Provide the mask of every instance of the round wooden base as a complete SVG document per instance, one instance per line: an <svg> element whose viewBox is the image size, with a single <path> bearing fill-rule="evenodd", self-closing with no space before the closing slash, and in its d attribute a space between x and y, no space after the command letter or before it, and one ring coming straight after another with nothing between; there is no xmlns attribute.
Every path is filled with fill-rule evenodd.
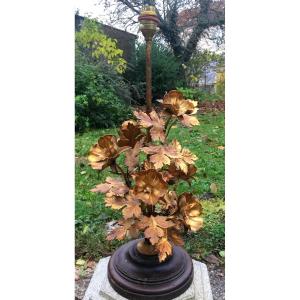
<svg viewBox="0 0 300 300"><path fill-rule="evenodd" d="M133 300L149 299L162 300L166 300L173 299L185 292L189 287L193 279L193 265L190 257L185 250L177 246L173 246L173 254L167 258L165 262L159 263L157 255L150 256L140 254L137 250L137 243L141 240L133 240L116 250L110 259L108 266L108 278L111 285L119 294L128 299Z"/></svg>

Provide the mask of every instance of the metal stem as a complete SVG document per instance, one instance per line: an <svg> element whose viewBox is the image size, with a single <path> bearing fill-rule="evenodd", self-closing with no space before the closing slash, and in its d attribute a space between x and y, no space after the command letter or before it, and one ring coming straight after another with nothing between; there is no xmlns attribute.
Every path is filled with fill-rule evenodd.
<svg viewBox="0 0 300 300"><path fill-rule="evenodd" d="M146 105L147 113L150 113L152 110L152 76L151 57L152 39L147 39L146 42Z"/></svg>

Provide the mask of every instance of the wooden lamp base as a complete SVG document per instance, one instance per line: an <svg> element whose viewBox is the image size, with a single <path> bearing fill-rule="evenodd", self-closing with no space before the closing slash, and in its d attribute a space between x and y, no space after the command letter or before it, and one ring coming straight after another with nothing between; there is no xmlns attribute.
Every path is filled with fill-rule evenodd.
<svg viewBox="0 0 300 300"><path fill-rule="evenodd" d="M131 300L153 299L158 300L166 300L173 299L184 293L189 287L193 280L193 265L190 257L185 250L177 246L173 246L173 254L166 259L166 261L159 263L157 255L145 255L140 253L137 249L137 244L142 240L134 240L118 248L111 257L108 266L108 279L114 290L124 297Z"/></svg>

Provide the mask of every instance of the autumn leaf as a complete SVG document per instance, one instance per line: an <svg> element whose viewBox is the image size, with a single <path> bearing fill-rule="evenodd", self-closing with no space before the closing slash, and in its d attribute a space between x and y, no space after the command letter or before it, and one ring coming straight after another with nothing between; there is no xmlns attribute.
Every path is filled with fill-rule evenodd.
<svg viewBox="0 0 300 300"><path fill-rule="evenodd" d="M220 150L225 150L225 147L223 146L218 146L217 148Z"/></svg>
<svg viewBox="0 0 300 300"><path fill-rule="evenodd" d="M145 128L148 128L153 126L153 122L149 115L147 113L140 111L134 111L134 114L139 121L140 121L140 125Z"/></svg>
<svg viewBox="0 0 300 300"><path fill-rule="evenodd" d="M123 197L114 196L110 196L105 198L105 203L107 207L111 207L113 209L120 209L124 207L125 206L127 202L126 201Z"/></svg>
<svg viewBox="0 0 300 300"><path fill-rule="evenodd" d="M135 144L134 148L127 151L125 157L126 155L125 162L126 166L127 164L128 169L130 172L134 170L134 169L138 164L139 160L139 156L138 156L141 150L142 144L143 146L144 139L142 139Z"/></svg>
<svg viewBox="0 0 300 300"><path fill-rule="evenodd" d="M188 174L188 165L193 164L194 164L194 161L197 160L197 156L191 153L188 149L184 148L181 151L181 147L179 147L178 143L175 139L172 143L179 151L177 157L174 158L173 161L176 167L177 168L182 171L185 173L183 174Z"/></svg>
<svg viewBox="0 0 300 300"><path fill-rule="evenodd" d="M169 165L170 163L171 162L169 157L165 154L165 150L163 146L148 146L150 147L145 147L141 149L147 154L152 154L150 158L150 162L153 163L155 169L159 169L163 167L165 165Z"/></svg>
<svg viewBox="0 0 300 300"><path fill-rule="evenodd" d="M182 148L180 144L177 140L173 140L171 144L167 145L154 146L142 147L142 151L150 155L150 160L154 165L155 168L158 169L162 168L165 165L170 165L172 161L176 167L180 170L182 170L185 174L189 174L188 173L189 164L194 164L194 161L198 158L187 149Z"/></svg>
<svg viewBox="0 0 300 300"><path fill-rule="evenodd" d="M126 206L122 211L122 213L124 217L124 219L128 219L136 217L137 218L141 216L142 215L142 211L140 205L141 204L139 200L135 197L135 196L132 192L128 195L127 196Z"/></svg>
<svg viewBox="0 0 300 300"><path fill-rule="evenodd" d="M121 220L117 223L120 224L115 228L108 234L106 239L110 241L116 239L120 241L124 239L127 235L130 235L137 232L138 230L137 226L136 228L135 220L131 219L126 219L128 220Z"/></svg>
<svg viewBox="0 0 300 300"><path fill-rule="evenodd" d="M165 127L164 129L165 124L164 120L158 116L158 115L153 109L153 112L152 110L148 116L148 114L141 111L135 111L134 114L136 118L140 120L140 125L144 127L145 128L151 128L150 131L150 135L153 141L159 141L164 142L165 140L165 132L164 134Z"/></svg>
<svg viewBox="0 0 300 300"><path fill-rule="evenodd" d="M167 220L167 217L163 216L155 216L157 217L151 216L149 217L143 216L137 226L141 229L145 229L144 233L145 237L149 239L151 244L153 245L158 243L159 239L165 235L165 233L164 229L174 226L174 222Z"/></svg>
<svg viewBox="0 0 300 300"><path fill-rule="evenodd" d="M114 229L108 234L106 239L109 241L116 239L120 241L124 239L126 237L127 231L128 229L124 226L120 226Z"/></svg>
<svg viewBox="0 0 300 300"><path fill-rule="evenodd" d="M102 193L108 193L111 195L123 196L125 194L129 191L129 189L123 181L119 178L115 178L107 177L106 180L106 182L98 185L94 188L90 190L93 192Z"/></svg>
<svg viewBox="0 0 300 300"><path fill-rule="evenodd" d="M167 172L169 173L168 177L167 177L170 182L173 181L177 181L180 179L187 181L190 183L190 180L194 178L192 177L196 174L197 170L196 166L192 164L187 165L187 171L186 175L182 170L176 168L176 166L173 162L169 167Z"/></svg>
<svg viewBox="0 0 300 300"><path fill-rule="evenodd" d="M158 249L158 253L159 261L161 262L165 261L165 260L168 256L172 254L172 246L167 239L167 238L164 237L160 239L156 246L157 251Z"/></svg>
<svg viewBox="0 0 300 300"><path fill-rule="evenodd" d="M187 127L192 127L196 125L199 125L200 124L197 118L197 117L186 115L188 114L184 114L181 119L180 118L182 124Z"/></svg>

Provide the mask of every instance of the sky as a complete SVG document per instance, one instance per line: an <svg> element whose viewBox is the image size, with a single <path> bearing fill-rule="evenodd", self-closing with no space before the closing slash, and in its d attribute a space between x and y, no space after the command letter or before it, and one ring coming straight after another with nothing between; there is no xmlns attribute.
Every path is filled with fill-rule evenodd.
<svg viewBox="0 0 300 300"><path fill-rule="evenodd" d="M109 13L109 9L104 8L104 4L99 4L99 1L95 0L75 0L74 9L74 13L78 8L79 10L79 14L83 16L87 14L94 18L96 18L100 20L105 24L109 24L109 19L108 17ZM216 48L215 44L209 40L203 39L199 42L199 46L203 49L207 49L221 53L224 51L224 47L218 48ZM135 28L130 28L130 26L125 30L134 34L138 34L136 26ZM113 26L119 29L124 30L121 25L115 24ZM139 40L143 40L142 36L143 35L139 34Z"/></svg>
<svg viewBox="0 0 300 300"><path fill-rule="evenodd" d="M107 10L105 13L104 7L102 4L98 4L98 1L92 0L75 0L74 9L76 12L76 9L79 9L80 15L90 14L92 17L99 18L105 18L106 20L107 14Z"/></svg>
<svg viewBox="0 0 300 300"><path fill-rule="evenodd" d="M79 14L83 16L87 14L89 14L91 17L96 18L100 20L105 24L109 24L109 19L108 17L109 13L109 9L105 9L103 4L99 4L99 1L95 0L75 0L74 9L75 12L77 8L78 10L79 8ZM134 34L137 34L136 30L131 30L129 27L126 31L130 32ZM122 27L115 24L114 27L124 30Z"/></svg>

